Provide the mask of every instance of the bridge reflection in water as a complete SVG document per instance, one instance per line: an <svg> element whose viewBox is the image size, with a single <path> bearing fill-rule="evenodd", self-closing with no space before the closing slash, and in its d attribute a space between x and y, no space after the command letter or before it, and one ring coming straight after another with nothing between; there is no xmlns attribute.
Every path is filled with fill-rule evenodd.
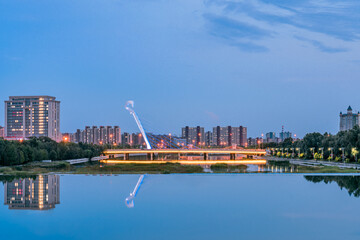
<svg viewBox="0 0 360 240"><path fill-rule="evenodd" d="M258 172L263 172L280 173L291 173L298 172L298 169L296 165L282 166L280 166L268 164L266 165L258 165Z"/></svg>
<svg viewBox="0 0 360 240"><path fill-rule="evenodd" d="M9 206L9 209L36 210L47 210L55 208L55 204L60 204L60 175L39 175L34 178L22 178L7 182L5 182L4 187L4 204Z"/></svg>

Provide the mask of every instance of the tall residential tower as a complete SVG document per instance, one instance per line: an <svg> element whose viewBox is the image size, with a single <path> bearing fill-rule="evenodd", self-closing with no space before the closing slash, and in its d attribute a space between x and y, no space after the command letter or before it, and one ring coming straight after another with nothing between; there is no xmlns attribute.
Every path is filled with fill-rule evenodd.
<svg viewBox="0 0 360 240"><path fill-rule="evenodd" d="M45 136L57 141L61 141L60 124L60 101L55 101L56 97L46 96L10 96L8 101L5 101L5 137L9 139L22 139L30 137L36 137Z"/></svg>

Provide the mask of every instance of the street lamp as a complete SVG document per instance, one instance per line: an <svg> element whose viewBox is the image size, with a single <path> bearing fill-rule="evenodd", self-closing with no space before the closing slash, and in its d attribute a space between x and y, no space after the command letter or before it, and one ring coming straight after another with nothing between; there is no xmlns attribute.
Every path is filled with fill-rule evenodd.
<svg viewBox="0 0 360 240"><path fill-rule="evenodd" d="M311 148L310 149L310 150L313 156L313 160L314 158L314 149L316 148L313 147ZM315 158L315 160L316 160L316 159Z"/></svg>
<svg viewBox="0 0 360 240"><path fill-rule="evenodd" d="M331 153L331 160L333 160L333 149L334 148L330 147L328 149Z"/></svg>
<svg viewBox="0 0 360 240"><path fill-rule="evenodd" d="M294 148L290 148L292 152L292 158L294 158Z"/></svg>
<svg viewBox="0 0 360 240"><path fill-rule="evenodd" d="M319 149L321 152L321 159L325 158L324 157L324 148L319 148Z"/></svg>
<svg viewBox="0 0 360 240"><path fill-rule="evenodd" d="M300 159L301 149L300 148L296 148L296 149L298 152L298 156Z"/></svg>
<svg viewBox="0 0 360 240"><path fill-rule="evenodd" d="M339 148L339 149L342 153L342 161L345 161L345 157L344 148Z"/></svg>

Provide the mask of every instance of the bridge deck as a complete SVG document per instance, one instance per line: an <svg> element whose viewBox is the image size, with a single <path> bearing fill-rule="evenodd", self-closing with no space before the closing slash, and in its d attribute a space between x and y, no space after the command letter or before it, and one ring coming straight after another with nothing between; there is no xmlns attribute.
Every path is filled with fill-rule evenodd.
<svg viewBox="0 0 360 240"><path fill-rule="evenodd" d="M246 149L149 149L109 149L104 151L105 156L106 155L123 154L160 154L158 153L165 154L200 154L198 155L205 154L237 154L250 155L263 156L266 154L266 150Z"/></svg>

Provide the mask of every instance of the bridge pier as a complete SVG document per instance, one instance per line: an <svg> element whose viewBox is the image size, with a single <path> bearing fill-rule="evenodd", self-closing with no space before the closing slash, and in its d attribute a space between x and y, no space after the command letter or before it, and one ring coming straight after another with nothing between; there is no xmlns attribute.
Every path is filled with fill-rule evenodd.
<svg viewBox="0 0 360 240"><path fill-rule="evenodd" d="M181 154L179 152L178 154L178 160L182 159L181 158Z"/></svg>
<svg viewBox="0 0 360 240"><path fill-rule="evenodd" d="M230 160L235 160L236 158L236 157L235 153L230 153Z"/></svg>
<svg viewBox="0 0 360 240"><path fill-rule="evenodd" d="M147 156L147 158L145 159L150 160L155 160L155 153L148 153Z"/></svg>
<svg viewBox="0 0 360 240"><path fill-rule="evenodd" d="M129 160L129 156L130 158L129 153L125 153L124 156L124 160Z"/></svg>
<svg viewBox="0 0 360 240"><path fill-rule="evenodd" d="M208 160L208 153L203 153L203 158L204 160Z"/></svg>

